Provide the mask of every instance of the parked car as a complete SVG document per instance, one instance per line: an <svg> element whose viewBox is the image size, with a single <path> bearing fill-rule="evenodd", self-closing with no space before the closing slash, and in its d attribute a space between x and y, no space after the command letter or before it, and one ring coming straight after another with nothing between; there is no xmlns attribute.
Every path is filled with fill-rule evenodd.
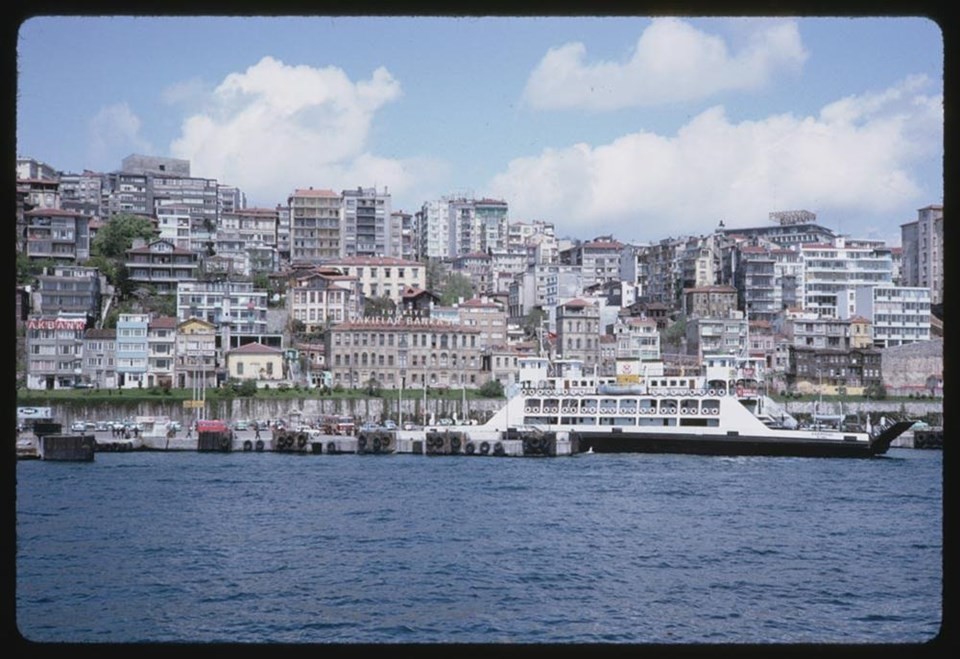
<svg viewBox="0 0 960 659"><path fill-rule="evenodd" d="M81 421L77 421L72 423L70 430L73 432L86 432L86 426L85 422Z"/></svg>
<svg viewBox="0 0 960 659"><path fill-rule="evenodd" d="M245 431L250 429L248 421L244 420L237 420L234 424L234 430L239 431Z"/></svg>
<svg viewBox="0 0 960 659"><path fill-rule="evenodd" d="M101 432L105 432L111 430L112 426L110 422L104 421L98 421L95 425L95 431Z"/></svg>
<svg viewBox="0 0 960 659"><path fill-rule="evenodd" d="M178 432L182 429L182 424L178 421L170 421L168 424L168 429Z"/></svg>
<svg viewBox="0 0 960 659"><path fill-rule="evenodd" d="M392 419L388 419L383 422L383 428L390 430L397 430L397 424Z"/></svg>

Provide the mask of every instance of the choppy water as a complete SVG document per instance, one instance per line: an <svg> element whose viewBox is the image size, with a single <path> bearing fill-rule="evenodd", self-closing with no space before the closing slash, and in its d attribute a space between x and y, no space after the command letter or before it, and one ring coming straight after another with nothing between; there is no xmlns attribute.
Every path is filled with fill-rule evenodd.
<svg viewBox="0 0 960 659"><path fill-rule="evenodd" d="M942 452L893 448L884 458L866 460L628 455L592 455L539 459L461 457L172 453L100 453L94 463L18 462L16 469L16 620L21 635L38 642L443 643L828 643L922 643L940 631L942 596Z"/></svg>

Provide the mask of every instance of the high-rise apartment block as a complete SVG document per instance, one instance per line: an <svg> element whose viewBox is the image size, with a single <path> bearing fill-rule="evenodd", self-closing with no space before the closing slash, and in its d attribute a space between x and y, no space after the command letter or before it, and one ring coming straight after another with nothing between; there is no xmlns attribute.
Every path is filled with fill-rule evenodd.
<svg viewBox="0 0 960 659"><path fill-rule="evenodd" d="M930 205L918 210L918 220L901 225L902 260L901 267L901 280L903 285L910 287L924 287L930 289L931 304L939 304L943 302L943 275L944 265L943 242L943 205Z"/></svg>

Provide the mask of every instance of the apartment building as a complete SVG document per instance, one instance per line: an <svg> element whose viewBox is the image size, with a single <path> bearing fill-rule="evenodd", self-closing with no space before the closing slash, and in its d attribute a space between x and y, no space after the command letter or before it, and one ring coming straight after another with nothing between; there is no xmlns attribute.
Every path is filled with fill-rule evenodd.
<svg viewBox="0 0 960 659"><path fill-rule="evenodd" d="M326 259L336 259L342 256L345 242L341 215L343 203L342 195L328 189L297 189L288 197L289 215L289 258L292 263L316 264ZM278 238L283 235L280 231Z"/></svg>
<svg viewBox="0 0 960 659"><path fill-rule="evenodd" d="M50 390L71 388L82 381L82 363L83 337L89 321L85 315L65 313L47 316L36 315L30 316L26 322L26 335L25 340L27 357L26 368L26 385L28 389Z"/></svg>
<svg viewBox="0 0 960 659"><path fill-rule="evenodd" d="M53 208L38 208L23 212L24 221L25 253L31 260L49 259L57 262L78 264L90 257L89 218L78 212Z"/></svg>
<svg viewBox="0 0 960 659"><path fill-rule="evenodd" d="M556 358L580 360L588 373L600 366L600 354L601 316L599 307L582 299L576 298L556 307Z"/></svg>
<svg viewBox="0 0 960 659"><path fill-rule="evenodd" d="M482 351L479 328L425 319L365 319L332 326L327 334L327 365L331 372L333 385L349 388L362 388L374 381L379 387L392 389L433 387L478 388L484 384L489 374L482 370Z"/></svg>
<svg viewBox="0 0 960 659"><path fill-rule="evenodd" d="M393 216L391 208L391 196L385 188L383 192L379 192L374 188L358 188L342 191L342 245L339 257L390 257L399 258L401 252L402 236L400 218Z"/></svg>
<svg viewBox="0 0 960 659"><path fill-rule="evenodd" d="M686 335L687 347L686 354L694 356L701 361L708 355L732 355L745 358L749 355L749 321L740 310L730 310L726 316L718 317L696 317L688 318L686 324Z"/></svg>
<svg viewBox="0 0 960 659"><path fill-rule="evenodd" d="M354 256L335 259L329 259L324 262L324 267L337 269L344 275L356 277L360 283L362 294L368 298L386 297L398 305L402 302L403 291L410 287L426 289L426 267L420 263L392 257Z"/></svg>
<svg viewBox="0 0 960 659"><path fill-rule="evenodd" d="M177 318L170 316L160 316L149 319L147 330L147 369L145 386L172 388L174 383L175 358L177 323Z"/></svg>
<svg viewBox="0 0 960 659"><path fill-rule="evenodd" d="M55 315L60 312L82 315L94 319L99 318L101 306L101 276L98 270L94 268L72 265L59 265L45 270L43 274L37 276L32 296L32 312L42 315Z"/></svg>
<svg viewBox="0 0 960 659"><path fill-rule="evenodd" d="M652 362L661 360L661 352L660 333L655 320L651 318L642 318L621 315L611 327L612 335L616 340L616 359L637 362Z"/></svg>
<svg viewBox="0 0 960 659"><path fill-rule="evenodd" d="M82 381L99 389L113 389L117 387L116 357L116 329L107 329L91 328L84 331L82 350Z"/></svg>
<svg viewBox="0 0 960 659"><path fill-rule="evenodd" d="M290 281L286 298L287 312L289 317L302 323L306 332L310 333L322 331L327 325L358 320L363 314L363 295L360 282L356 276L340 274L337 270L318 268L309 272L300 274Z"/></svg>
<svg viewBox="0 0 960 659"><path fill-rule="evenodd" d="M762 246L743 245L738 248L740 256L738 266L734 275L734 280L739 299L739 308L744 309L749 320L772 320L780 310L780 301L777 296L776 285L777 278L776 261L770 249Z"/></svg>
<svg viewBox="0 0 960 659"><path fill-rule="evenodd" d="M155 240L143 246L142 241L135 241L135 246L127 250L125 263L130 281L136 286L141 286L162 294L176 294L179 285L196 281L199 268L199 260L196 252L179 248L173 243L167 240Z"/></svg>
<svg viewBox="0 0 960 659"><path fill-rule="evenodd" d="M251 281L195 281L182 283L177 289L177 318L181 323L193 317L215 324L221 334L222 347L234 346L231 342L240 336L259 337L267 332L267 291L256 289Z"/></svg>
<svg viewBox="0 0 960 659"><path fill-rule="evenodd" d="M217 383L217 373L219 364L217 346L217 326L213 323L197 318L189 318L177 324L176 328L174 354L175 354L174 377L177 388L187 388L200 390L215 387Z"/></svg>
<svg viewBox="0 0 960 659"><path fill-rule="evenodd" d="M777 318L774 322L774 327L788 337L792 345L799 347L818 349L845 350L851 348L850 327L850 320L846 318L823 317L811 312L799 310L788 310L782 318Z"/></svg>
<svg viewBox="0 0 960 659"><path fill-rule="evenodd" d="M116 327L116 358L117 384L119 388L141 388L147 386L147 372L149 368L149 353L148 338L150 315L141 313L120 314Z"/></svg>
<svg viewBox="0 0 960 659"><path fill-rule="evenodd" d="M192 232L191 210L188 206L170 204L156 208L156 218L158 234L158 239L166 241L172 244L177 248L184 251L192 251L194 242Z"/></svg>
<svg viewBox="0 0 960 659"><path fill-rule="evenodd" d="M683 309L687 317L722 318L728 317L729 312L738 308L738 291L734 286L712 285L684 289L683 296Z"/></svg>
<svg viewBox="0 0 960 659"><path fill-rule="evenodd" d="M803 393L812 393L861 395L867 388L881 385L883 380L882 375L881 350L874 348L869 348L842 350L803 347L794 345L790 347L789 365L786 372L786 382L789 387Z"/></svg>
<svg viewBox="0 0 960 659"><path fill-rule="evenodd" d="M944 258L943 205L930 205L918 210L918 219L901 225L902 264L901 275L903 285L909 287L924 287L930 289L930 299L932 304L943 304Z"/></svg>
<svg viewBox="0 0 960 659"><path fill-rule="evenodd" d="M929 341L931 337L931 289L927 287L899 287L891 286L859 287L856 292L856 312L872 324L872 344L878 348L885 348L917 342Z"/></svg>
<svg viewBox="0 0 960 659"><path fill-rule="evenodd" d="M466 254L462 254L454 258L452 262L452 269L468 278L475 293L482 295L494 292L494 270L492 266L492 258L487 252L472 252Z"/></svg>
<svg viewBox="0 0 960 659"><path fill-rule="evenodd" d="M481 348L487 348L494 345L506 344L508 339L507 332L507 314L500 305L483 297L463 301L456 305L457 318L460 325L479 329L479 340Z"/></svg>
<svg viewBox="0 0 960 659"><path fill-rule="evenodd" d="M624 248L624 245L608 236L577 244L568 249L561 251L559 255L561 264L580 266L583 287L588 288L595 284L619 278L620 272L621 252Z"/></svg>
<svg viewBox="0 0 960 659"><path fill-rule="evenodd" d="M855 312L855 293L858 286L892 285L893 264L890 254L870 244L864 244L838 237L830 243L805 244L799 247L804 264L803 309L827 317L848 317Z"/></svg>

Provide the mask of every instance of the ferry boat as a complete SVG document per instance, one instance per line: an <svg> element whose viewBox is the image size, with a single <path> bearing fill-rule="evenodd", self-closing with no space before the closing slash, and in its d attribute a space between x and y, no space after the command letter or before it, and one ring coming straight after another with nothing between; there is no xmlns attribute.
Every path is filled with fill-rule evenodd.
<svg viewBox="0 0 960 659"><path fill-rule="evenodd" d="M911 426L913 421L892 421L871 429L832 428L819 424L805 428L774 401L760 392L755 379L741 377L745 372L725 363L694 375L665 375L662 366L631 380L587 376L578 360L559 360L549 364L545 358L526 358L521 366L521 387L491 419L477 428L462 428L468 435L486 434L490 431L551 433L559 441L570 442L572 452L673 453L734 456L747 455L817 457L870 457L885 454L893 440Z"/></svg>

